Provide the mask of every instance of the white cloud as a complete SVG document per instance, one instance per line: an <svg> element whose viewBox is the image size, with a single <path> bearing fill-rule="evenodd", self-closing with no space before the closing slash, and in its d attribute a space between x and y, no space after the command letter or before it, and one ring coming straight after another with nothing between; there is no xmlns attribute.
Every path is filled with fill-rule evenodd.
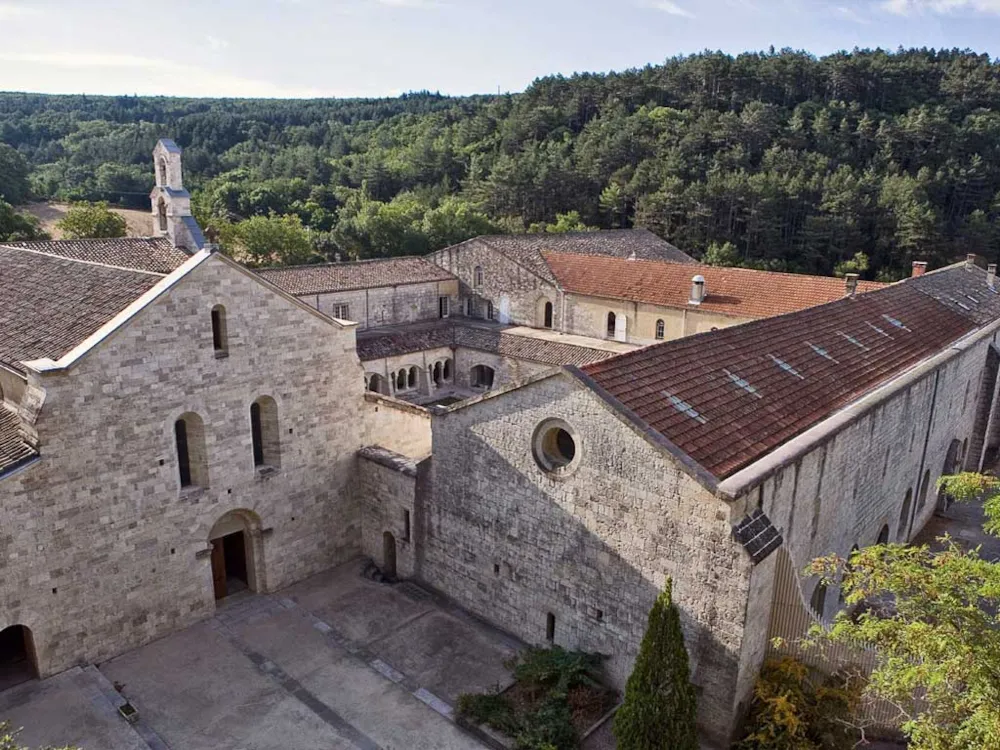
<svg viewBox="0 0 1000 750"><path fill-rule="evenodd" d="M900 15L906 16L928 12L942 14L969 11L987 14L1000 14L1000 0L884 0L880 6L885 10Z"/></svg>
<svg viewBox="0 0 1000 750"><path fill-rule="evenodd" d="M218 72L170 60L118 53L37 52L25 53L0 51L0 62L12 63L5 72L23 79L10 90L55 90L50 81L59 81L58 89L67 93L118 94L135 93L152 95L310 98L330 95L317 89L305 89ZM97 71L116 70L114 89L109 89Z"/></svg>
<svg viewBox="0 0 1000 750"><path fill-rule="evenodd" d="M694 18L693 14L671 0L647 0L643 5L643 7L661 11L670 15L688 18Z"/></svg>
<svg viewBox="0 0 1000 750"><path fill-rule="evenodd" d="M0 21L10 21L35 15L39 13L38 9L29 7L24 5L0 2Z"/></svg>
<svg viewBox="0 0 1000 750"><path fill-rule="evenodd" d="M206 35L205 39L208 46L212 51L221 51L229 47L229 42L225 39L211 35Z"/></svg>
<svg viewBox="0 0 1000 750"><path fill-rule="evenodd" d="M831 9L834 15L844 20L863 25L868 25L871 21L851 8L846 6L837 6Z"/></svg>

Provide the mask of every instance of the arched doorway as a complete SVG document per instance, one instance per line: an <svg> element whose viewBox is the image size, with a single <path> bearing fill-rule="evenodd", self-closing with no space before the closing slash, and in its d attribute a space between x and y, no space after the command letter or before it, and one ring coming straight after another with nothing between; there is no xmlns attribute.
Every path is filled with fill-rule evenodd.
<svg viewBox="0 0 1000 750"><path fill-rule="evenodd" d="M214 596L217 601L244 591L257 592L260 584L255 564L255 537L258 537L259 523L253 514L235 511L225 514L213 527L209 534Z"/></svg>
<svg viewBox="0 0 1000 750"><path fill-rule="evenodd" d="M165 201L161 198L158 202L157 210L159 231L166 232L168 228L167 211L167 207Z"/></svg>
<svg viewBox="0 0 1000 750"><path fill-rule="evenodd" d="M383 535L383 559L382 572L383 576L390 580L396 579L396 544L393 534L386 530Z"/></svg>
<svg viewBox="0 0 1000 750"><path fill-rule="evenodd" d="M14 625L0 631L0 691L23 682L34 679L38 677L33 637L30 629L22 625Z"/></svg>

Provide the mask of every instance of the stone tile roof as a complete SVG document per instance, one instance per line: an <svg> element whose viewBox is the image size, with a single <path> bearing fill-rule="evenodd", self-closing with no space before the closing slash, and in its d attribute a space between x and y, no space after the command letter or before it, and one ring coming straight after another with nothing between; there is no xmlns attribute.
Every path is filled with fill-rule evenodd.
<svg viewBox="0 0 1000 750"><path fill-rule="evenodd" d="M607 359L615 355L614 352L508 333L501 330L491 330L478 327L458 325L455 330L455 344L460 346L555 366L562 365L582 365Z"/></svg>
<svg viewBox="0 0 1000 750"><path fill-rule="evenodd" d="M46 357L57 359L80 343L163 278L160 274L114 268L57 256L29 252L0 245L0 360L17 367L20 362Z"/></svg>
<svg viewBox="0 0 1000 750"><path fill-rule="evenodd" d="M449 319L427 323L417 323L413 325L371 329L357 332L357 353L362 362L369 361L443 347L453 347L455 343L454 325Z"/></svg>
<svg viewBox="0 0 1000 750"><path fill-rule="evenodd" d="M359 358L364 362L443 347L461 347L553 365L584 365L614 356L614 352L508 333L499 327L452 319L383 329L370 329L357 334L357 349Z"/></svg>
<svg viewBox="0 0 1000 750"><path fill-rule="evenodd" d="M25 443L20 431L20 422L15 412L0 403L0 475L12 470L36 456L37 454L30 446Z"/></svg>
<svg viewBox="0 0 1000 750"><path fill-rule="evenodd" d="M845 293L845 281L838 278L771 272L739 268L729 268L562 253L546 252L544 256L557 282L564 290L584 295L641 302L661 306L705 311L743 318L760 318L789 313L842 298ZM692 277L697 274L705 278L707 295L700 305L689 304ZM872 291L887 285L874 282L858 282L858 292Z"/></svg>
<svg viewBox="0 0 1000 750"><path fill-rule="evenodd" d="M167 238L115 238L111 239L66 240L0 243L0 247L21 248L56 256L125 268L136 269L165 274L170 273L188 260L190 256L182 250L175 247Z"/></svg>
<svg viewBox="0 0 1000 750"><path fill-rule="evenodd" d="M583 378L644 429L655 431L717 479L728 477L872 390L938 352L985 321L1000 318L1000 306L981 269L952 268L866 294L796 312L660 344L583 367ZM954 293L961 288L982 301L968 310L939 303L936 298Z"/></svg>
<svg viewBox="0 0 1000 750"><path fill-rule="evenodd" d="M296 295L317 294L439 281L446 281L454 279L453 275L426 259L418 257L400 257L351 262L264 269L256 271L260 276L289 293Z"/></svg>
<svg viewBox="0 0 1000 750"><path fill-rule="evenodd" d="M634 256L639 259L668 261L678 263L694 263L694 259L673 245L645 229L607 230L590 232L546 233L482 236L474 239L490 246L524 266L546 280L554 283L555 278L544 256L548 252L556 252L626 258Z"/></svg>

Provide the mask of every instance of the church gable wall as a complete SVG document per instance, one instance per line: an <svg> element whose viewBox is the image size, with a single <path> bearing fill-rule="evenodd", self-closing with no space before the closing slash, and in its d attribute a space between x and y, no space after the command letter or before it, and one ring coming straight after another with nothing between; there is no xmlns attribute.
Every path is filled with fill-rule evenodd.
<svg viewBox="0 0 1000 750"><path fill-rule="evenodd" d="M215 612L208 532L221 517L233 510L260 521L251 530L258 588L272 591L347 559L359 552L359 517L349 485L362 439L363 379L350 328L340 329L270 290L220 259L210 258L69 370L36 377L47 394L36 426L41 438L41 461L0 481L0 616L33 629L41 673L50 674L83 661L99 661L180 628ZM280 453L280 468L255 469L249 407L259 398L277 413L275 434L265 433L269 450ZM180 488L174 422L190 414L188 436L193 462L204 456L208 487ZM211 309L225 306L228 355L218 357L213 346Z"/></svg>

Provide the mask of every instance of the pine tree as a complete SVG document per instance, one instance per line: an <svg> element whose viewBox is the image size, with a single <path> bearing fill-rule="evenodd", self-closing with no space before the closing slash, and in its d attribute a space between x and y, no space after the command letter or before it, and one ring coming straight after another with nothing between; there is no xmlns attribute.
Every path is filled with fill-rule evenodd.
<svg viewBox="0 0 1000 750"><path fill-rule="evenodd" d="M632 673L627 683L624 701L615 718L614 732L619 750L698 750L695 716L696 712L696 698L694 688L690 683L688 657L684 644L678 611L671 598L672 582L668 579L665 588L650 611L647 629Z"/></svg>

